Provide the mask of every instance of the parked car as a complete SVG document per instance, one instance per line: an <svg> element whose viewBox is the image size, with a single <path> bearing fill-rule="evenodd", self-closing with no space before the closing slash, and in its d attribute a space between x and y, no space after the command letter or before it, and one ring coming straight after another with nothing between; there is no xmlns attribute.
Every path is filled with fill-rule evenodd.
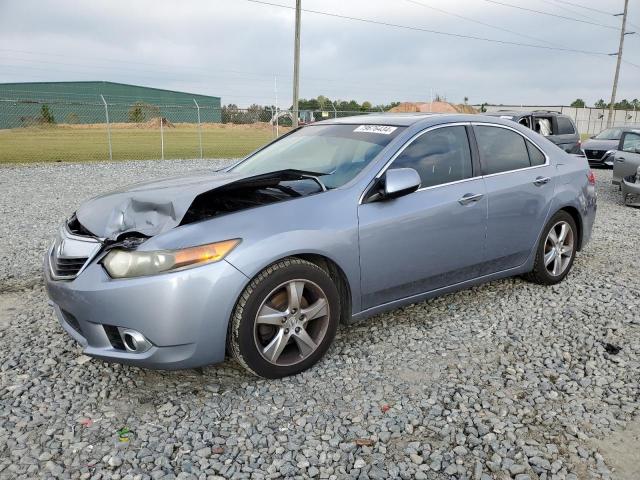
<svg viewBox="0 0 640 480"><path fill-rule="evenodd" d="M622 134L617 150L614 155L614 161L612 181L613 185L619 185L623 195L624 203L633 205L640 204L640 182L637 177L640 172L640 129L627 129Z"/></svg>
<svg viewBox="0 0 640 480"><path fill-rule="evenodd" d="M591 137L582 144L582 148L586 157L590 164L604 166L613 166L614 162L614 156L618 146L622 133L629 129L626 127L616 127L614 128L608 128Z"/></svg>
<svg viewBox="0 0 640 480"><path fill-rule="evenodd" d="M581 139L577 129L572 119L568 116L557 112L545 110L519 111L500 110L496 112L487 113L486 115L495 116L513 121L519 124L531 129L545 137L566 152L571 154L582 155L581 144Z"/></svg>
<svg viewBox="0 0 640 480"><path fill-rule="evenodd" d="M145 367L186 368L221 362L228 352L253 374L273 378L299 373L317 362L328 350L340 322L352 322L388 310L487 281L523 273L530 281L548 285L562 281L570 270L577 252L589 241L596 212L595 180L585 160L565 153L527 127L499 118L471 115L382 114L322 121L291 131L220 174L211 172L138 184L87 200L62 226L45 260L46 287L60 323L83 347L86 355Z"/></svg>

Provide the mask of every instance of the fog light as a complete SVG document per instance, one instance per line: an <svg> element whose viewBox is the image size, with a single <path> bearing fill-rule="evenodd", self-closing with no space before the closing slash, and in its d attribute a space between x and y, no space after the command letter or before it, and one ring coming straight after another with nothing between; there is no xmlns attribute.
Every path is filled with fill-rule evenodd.
<svg viewBox="0 0 640 480"><path fill-rule="evenodd" d="M120 335L124 344L125 348L128 352L135 353L142 353L148 350L152 345L141 333L134 330L130 329L119 328Z"/></svg>

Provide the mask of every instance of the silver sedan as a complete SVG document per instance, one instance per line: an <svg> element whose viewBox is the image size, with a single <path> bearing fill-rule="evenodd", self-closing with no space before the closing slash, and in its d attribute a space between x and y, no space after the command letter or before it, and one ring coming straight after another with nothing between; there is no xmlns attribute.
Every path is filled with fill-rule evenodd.
<svg viewBox="0 0 640 480"><path fill-rule="evenodd" d="M415 115L387 114L323 121L297 129L261 149L224 172L212 172L139 184L86 201L62 226L44 261L47 290L62 327L82 345L86 354L103 359L154 368L187 368L221 362L228 353L254 374L274 378L299 373L316 363L329 348L339 324L360 320L377 313L487 281L519 274L544 286L560 282L569 272L577 253L590 239L596 208L595 181L585 159L569 155L530 129L499 118L465 115Z"/></svg>

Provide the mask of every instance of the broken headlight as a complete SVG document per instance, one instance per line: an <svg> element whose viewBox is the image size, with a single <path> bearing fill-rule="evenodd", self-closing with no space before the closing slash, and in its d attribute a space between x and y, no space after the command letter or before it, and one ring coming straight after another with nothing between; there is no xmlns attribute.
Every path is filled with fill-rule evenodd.
<svg viewBox="0 0 640 480"><path fill-rule="evenodd" d="M198 266L203 264L216 262L221 260L240 243L239 238L200 246L177 250L143 251L132 251L114 248L102 259L102 264L112 278L124 278L146 276Z"/></svg>

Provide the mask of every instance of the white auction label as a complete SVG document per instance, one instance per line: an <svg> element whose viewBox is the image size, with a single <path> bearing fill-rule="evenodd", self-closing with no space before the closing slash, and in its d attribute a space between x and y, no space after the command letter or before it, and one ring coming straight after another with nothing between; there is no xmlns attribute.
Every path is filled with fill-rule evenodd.
<svg viewBox="0 0 640 480"><path fill-rule="evenodd" d="M374 133L388 135L395 131L398 128L393 126L379 125L359 125L353 132L370 133Z"/></svg>

